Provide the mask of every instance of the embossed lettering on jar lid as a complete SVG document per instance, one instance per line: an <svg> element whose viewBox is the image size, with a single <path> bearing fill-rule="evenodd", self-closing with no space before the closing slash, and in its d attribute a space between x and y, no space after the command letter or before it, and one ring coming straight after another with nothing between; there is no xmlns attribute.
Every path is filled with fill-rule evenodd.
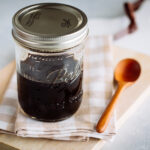
<svg viewBox="0 0 150 150"><path fill-rule="evenodd" d="M13 28L12 33L15 39L22 44L27 47L41 51L56 52L64 51L64 50L75 46L81 43L86 38L88 34L87 19L86 15L80 10L74 7L68 5L53 3L40 3L42 4L37 4L26 7L20 10L14 15L13 20Z"/></svg>

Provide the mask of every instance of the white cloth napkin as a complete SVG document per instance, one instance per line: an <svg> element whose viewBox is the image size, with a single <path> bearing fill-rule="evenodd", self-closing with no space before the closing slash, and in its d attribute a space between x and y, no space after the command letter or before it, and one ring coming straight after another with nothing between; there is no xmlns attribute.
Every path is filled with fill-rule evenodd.
<svg viewBox="0 0 150 150"><path fill-rule="evenodd" d="M46 138L60 140L69 140L80 141L87 140L90 138L106 139L111 139L116 132L115 127L115 115L114 113L109 124L105 132L103 133L96 133L95 127L101 115L109 101L111 97L112 93L112 88L113 74L112 65L111 42L111 38L107 36L102 36L98 37L91 37L87 40L86 45L84 60L84 74L83 91L84 89L83 99L80 107L76 113L70 118L66 120L54 123L43 122L34 120L26 116L20 112L18 105L17 95L17 91L16 74L14 75L4 96L2 105L0 105L0 128L1 132L15 134L19 136L26 137Z"/></svg>

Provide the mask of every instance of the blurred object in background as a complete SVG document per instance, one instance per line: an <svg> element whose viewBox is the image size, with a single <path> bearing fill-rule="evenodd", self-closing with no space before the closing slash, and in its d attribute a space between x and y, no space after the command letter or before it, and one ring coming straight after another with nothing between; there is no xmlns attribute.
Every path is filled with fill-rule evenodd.
<svg viewBox="0 0 150 150"><path fill-rule="evenodd" d="M129 20L130 21L128 26L124 29L123 29L115 34L114 35L114 40L117 40L127 35L135 32L138 28L136 21L135 13L140 7L145 0L136 0L136 1L132 3L130 2L125 2L124 5L124 9L125 13L127 16Z"/></svg>

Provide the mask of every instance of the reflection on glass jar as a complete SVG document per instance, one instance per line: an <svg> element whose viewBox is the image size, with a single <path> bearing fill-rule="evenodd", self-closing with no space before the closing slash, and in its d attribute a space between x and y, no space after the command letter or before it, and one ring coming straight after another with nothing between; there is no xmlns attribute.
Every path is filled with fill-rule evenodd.
<svg viewBox="0 0 150 150"><path fill-rule="evenodd" d="M82 88L83 72L83 56L84 42L87 36L88 32L87 23L87 19L84 13L76 8L67 5L47 3L48 4L38 4L31 6L29 6L19 11L14 15L13 22L13 31L12 33L15 41L17 72L18 93L18 97L20 105L22 110L31 117L39 120L46 121L58 121L67 118L75 113L79 107L82 99L83 92Z"/></svg>

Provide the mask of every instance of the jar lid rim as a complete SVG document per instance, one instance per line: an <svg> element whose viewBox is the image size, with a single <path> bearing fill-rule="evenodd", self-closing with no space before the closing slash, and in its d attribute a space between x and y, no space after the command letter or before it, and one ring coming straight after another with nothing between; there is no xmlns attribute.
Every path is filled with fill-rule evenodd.
<svg viewBox="0 0 150 150"><path fill-rule="evenodd" d="M84 12L79 9L69 5L57 3L38 3L40 4L31 5L23 8L17 12L16 13L13 18L13 26L12 33L14 38L19 42L32 48L41 49L39 50L44 51L46 50L52 52L57 52L62 50L63 49L67 49L71 47L73 47L79 44L84 40L85 40L88 34L87 18Z"/></svg>

